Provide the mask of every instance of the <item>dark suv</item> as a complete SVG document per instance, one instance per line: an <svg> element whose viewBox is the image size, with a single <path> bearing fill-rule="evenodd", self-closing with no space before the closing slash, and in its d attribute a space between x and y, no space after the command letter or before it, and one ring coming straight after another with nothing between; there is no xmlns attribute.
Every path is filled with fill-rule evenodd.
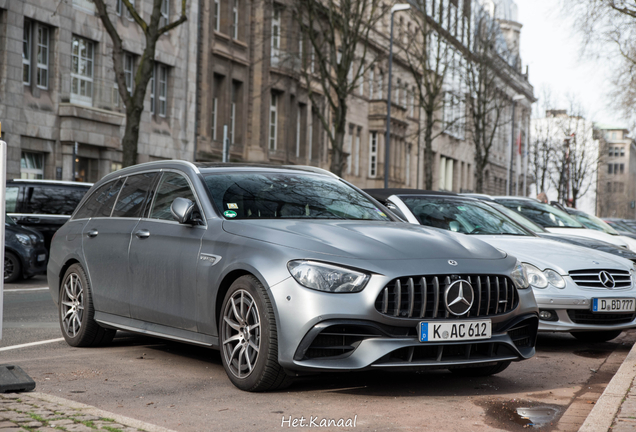
<svg viewBox="0 0 636 432"><path fill-rule="evenodd" d="M47 255L42 234L32 229L21 227L14 222L9 216L6 216L5 223L5 243L4 272L4 283L10 283L16 281L22 278L29 278L39 273L46 272Z"/></svg>
<svg viewBox="0 0 636 432"><path fill-rule="evenodd" d="M30 180L16 179L7 181L6 186L6 213L10 216L20 225L36 229L44 235L46 248L49 249L51 240L55 232L68 220L78 204L93 184L85 183L46 180Z"/></svg>

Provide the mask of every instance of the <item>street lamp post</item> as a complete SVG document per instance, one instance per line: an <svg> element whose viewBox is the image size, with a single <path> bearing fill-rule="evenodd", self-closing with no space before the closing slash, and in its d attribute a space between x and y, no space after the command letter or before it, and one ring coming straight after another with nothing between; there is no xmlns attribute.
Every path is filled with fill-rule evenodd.
<svg viewBox="0 0 636 432"><path fill-rule="evenodd" d="M393 39L394 17L394 13L400 11L408 10L412 7L408 4L396 4L391 8L390 15L391 13L390 19L391 23L390 28L389 62L388 65L388 78L387 101L387 120L385 140L385 156L384 189L388 188L390 160L390 136L391 114L391 98L392 76Z"/></svg>

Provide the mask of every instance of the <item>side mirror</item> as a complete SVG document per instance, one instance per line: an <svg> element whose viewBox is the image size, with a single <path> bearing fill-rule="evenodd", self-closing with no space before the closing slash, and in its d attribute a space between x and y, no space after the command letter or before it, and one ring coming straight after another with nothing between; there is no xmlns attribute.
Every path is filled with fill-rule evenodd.
<svg viewBox="0 0 636 432"><path fill-rule="evenodd" d="M174 218L181 224L187 224L191 222L193 212L196 206L196 204L190 200L182 197L177 197L173 202L170 209Z"/></svg>

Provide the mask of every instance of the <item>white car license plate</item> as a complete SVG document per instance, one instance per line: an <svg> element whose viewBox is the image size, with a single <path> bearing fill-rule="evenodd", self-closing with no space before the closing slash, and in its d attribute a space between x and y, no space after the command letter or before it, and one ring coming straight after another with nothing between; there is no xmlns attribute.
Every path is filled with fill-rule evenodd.
<svg viewBox="0 0 636 432"><path fill-rule="evenodd" d="M37 257L37 261L44 261L46 258L46 254L39 254Z"/></svg>
<svg viewBox="0 0 636 432"><path fill-rule="evenodd" d="M453 341L472 340L489 339L492 335L492 328L490 320L478 320L474 321L421 322L418 327L419 338L420 342L445 341Z"/></svg>
<svg viewBox="0 0 636 432"><path fill-rule="evenodd" d="M632 312L636 311L636 300L633 298L593 298L593 305L592 312Z"/></svg>

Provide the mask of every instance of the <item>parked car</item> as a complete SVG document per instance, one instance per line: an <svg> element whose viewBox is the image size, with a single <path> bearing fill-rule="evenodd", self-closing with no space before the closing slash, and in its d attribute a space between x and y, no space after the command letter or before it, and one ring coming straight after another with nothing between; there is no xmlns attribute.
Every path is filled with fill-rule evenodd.
<svg viewBox="0 0 636 432"><path fill-rule="evenodd" d="M47 253L44 243L44 238L41 233L34 230L17 225L10 216L5 217L4 283L11 283L23 278L29 278L35 275L46 271Z"/></svg>
<svg viewBox="0 0 636 432"><path fill-rule="evenodd" d="M605 218L602 220L612 227L618 232L622 235L636 236L636 221L624 219L614 218Z"/></svg>
<svg viewBox="0 0 636 432"><path fill-rule="evenodd" d="M475 199L454 194L416 190L390 189L366 189L367 193L384 203L397 207L411 224L420 224L476 236L480 239L520 259L527 273L540 309L540 331L569 332L578 339L593 342L605 341L617 337L623 330L636 327L636 267L632 261L578 246L559 243L536 236L511 219L482 202Z"/></svg>
<svg viewBox="0 0 636 432"><path fill-rule="evenodd" d="M636 234L631 234L627 233L623 234L619 232L601 219L595 216L582 211L581 210L565 207L567 213L586 227L590 229L606 233L617 238L619 238L626 243L632 251L636 251Z"/></svg>
<svg viewBox="0 0 636 432"><path fill-rule="evenodd" d="M6 213L10 216L20 225L35 229L44 235L47 250L49 249L51 240L54 234L68 219L92 184L87 183L45 180L35 180L16 179L6 181Z"/></svg>
<svg viewBox="0 0 636 432"><path fill-rule="evenodd" d="M517 212L543 227L548 231L553 233L592 238L623 247L629 247L625 241L619 236L615 236L599 231L589 229L562 210L548 204L545 204L530 198L507 196L502 196L498 197L493 197L495 201Z"/></svg>
<svg viewBox="0 0 636 432"><path fill-rule="evenodd" d="M444 368L459 374L488 375L500 372L512 362L533 356L538 324L537 307L522 265L514 258L472 237L405 224L363 193L327 171L309 167L278 167L161 161L142 164L111 173L94 185L73 215L53 239L47 274L52 297L58 306L62 335L71 346L95 346L111 341L117 328L219 349L229 379L240 389L252 391L276 389L289 384L292 375L302 372Z"/></svg>

